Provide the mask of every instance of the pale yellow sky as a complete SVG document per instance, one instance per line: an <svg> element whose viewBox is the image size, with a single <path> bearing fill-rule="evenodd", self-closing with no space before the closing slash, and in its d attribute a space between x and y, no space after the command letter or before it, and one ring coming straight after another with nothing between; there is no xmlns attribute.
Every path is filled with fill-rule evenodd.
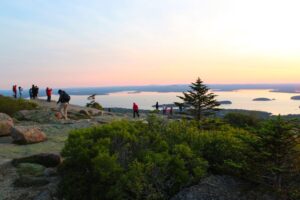
<svg viewBox="0 0 300 200"><path fill-rule="evenodd" d="M299 24L300 14L300 1L294 0L166 0L133 0L97 1L92 0L87 2L66 0L62 2L46 1L36 3L13 1L0 1L0 77L2 81L0 88L10 87L12 83L27 85L34 83L44 86L50 85L54 87L63 86L100 86L189 83L199 76L207 83L299 83L300 71L300 28Z"/></svg>

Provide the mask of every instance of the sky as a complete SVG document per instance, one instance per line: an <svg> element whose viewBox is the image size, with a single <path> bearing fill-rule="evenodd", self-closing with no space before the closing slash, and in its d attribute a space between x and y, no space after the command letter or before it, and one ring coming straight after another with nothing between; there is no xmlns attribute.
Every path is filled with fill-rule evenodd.
<svg viewBox="0 0 300 200"><path fill-rule="evenodd" d="M0 0L0 88L10 88L12 84L17 84L27 88L33 83L40 86L63 87L74 87L132 85L165 84L179 84L190 83L200 76L204 82L212 84L253 83L300 83L300 28L299 24L300 16L300 1L296 0L113 0L109 1L105 0Z"/></svg>

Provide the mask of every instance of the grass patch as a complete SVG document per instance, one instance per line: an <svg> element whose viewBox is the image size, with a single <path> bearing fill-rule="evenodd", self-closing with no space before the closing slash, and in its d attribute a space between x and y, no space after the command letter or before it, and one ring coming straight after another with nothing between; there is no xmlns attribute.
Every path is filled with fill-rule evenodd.
<svg viewBox="0 0 300 200"><path fill-rule="evenodd" d="M21 110L30 110L35 109L39 106L35 103L27 100L21 99L14 99L10 97L8 97L0 96L0 111L1 113L5 113L11 116L12 116L17 112Z"/></svg>

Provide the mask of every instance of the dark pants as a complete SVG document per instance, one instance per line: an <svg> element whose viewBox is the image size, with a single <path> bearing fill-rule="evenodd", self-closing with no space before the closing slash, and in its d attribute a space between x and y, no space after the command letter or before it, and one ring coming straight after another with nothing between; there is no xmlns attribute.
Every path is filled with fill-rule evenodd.
<svg viewBox="0 0 300 200"><path fill-rule="evenodd" d="M47 101L50 102L51 102L51 96L47 96Z"/></svg>
<svg viewBox="0 0 300 200"><path fill-rule="evenodd" d="M136 114L138 118L139 116L139 111L137 110L138 111L133 111L133 118L135 118Z"/></svg>

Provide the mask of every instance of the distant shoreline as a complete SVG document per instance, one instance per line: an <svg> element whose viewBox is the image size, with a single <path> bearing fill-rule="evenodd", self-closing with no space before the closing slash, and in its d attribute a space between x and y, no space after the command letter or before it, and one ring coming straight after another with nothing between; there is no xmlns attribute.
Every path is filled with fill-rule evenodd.
<svg viewBox="0 0 300 200"><path fill-rule="evenodd" d="M89 95L93 94L102 95L107 95L118 92L129 92L133 93L148 92L157 92L161 93L176 92L186 92L189 88L189 84L180 84L176 85L156 85L134 86L124 86L102 87L93 87L71 88L57 88L53 89L53 94L57 94L58 89L62 89L67 91L71 95ZM295 94L300 93L300 84L208 84L207 86L211 89L220 92L227 92L238 90L251 90L255 89L260 90L270 90L270 92L283 93L290 93ZM12 90L0 90L0 94L6 95L8 96L12 94ZM45 89L40 87L40 96L45 96ZM23 93L26 98L28 95L28 88L24 87Z"/></svg>

